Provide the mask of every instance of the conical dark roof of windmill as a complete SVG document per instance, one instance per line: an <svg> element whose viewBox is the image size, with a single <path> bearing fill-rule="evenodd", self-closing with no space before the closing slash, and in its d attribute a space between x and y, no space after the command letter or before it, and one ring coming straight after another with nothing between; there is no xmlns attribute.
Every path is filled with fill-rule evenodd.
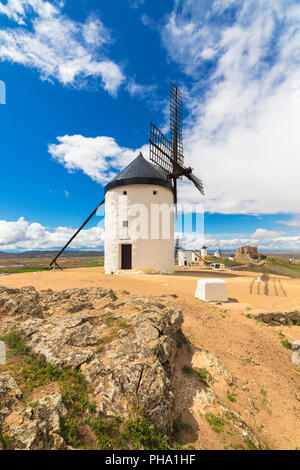
<svg viewBox="0 0 300 470"><path fill-rule="evenodd" d="M142 152L138 156L109 183L105 186L105 193L109 190L116 187L135 184L146 184L157 185L165 187L171 190L171 186L167 178L167 173L166 173L160 169L158 169L143 157Z"/></svg>

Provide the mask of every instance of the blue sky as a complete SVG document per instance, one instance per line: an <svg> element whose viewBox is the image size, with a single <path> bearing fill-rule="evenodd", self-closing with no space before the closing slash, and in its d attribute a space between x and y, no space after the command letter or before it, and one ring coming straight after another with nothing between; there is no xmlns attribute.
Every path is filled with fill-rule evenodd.
<svg viewBox="0 0 300 470"><path fill-rule="evenodd" d="M299 131L300 105L299 34L300 6L297 1L222 0L109 0L60 1L30 0L0 0L0 78L6 85L6 104L0 104L0 144L1 166L0 205L0 250L53 249L62 245L103 197L103 186L141 151L148 157L149 124L152 120L167 132L169 80L177 82L184 94L184 145L186 161L204 181L206 191L205 206L205 235L208 246L232 249L242 243L258 244L263 249L300 250ZM73 244L74 248L98 248L102 245L103 230L96 217ZM186 205L199 203L199 195L189 183L181 182L179 198ZM184 244L196 247L199 241L187 232Z"/></svg>

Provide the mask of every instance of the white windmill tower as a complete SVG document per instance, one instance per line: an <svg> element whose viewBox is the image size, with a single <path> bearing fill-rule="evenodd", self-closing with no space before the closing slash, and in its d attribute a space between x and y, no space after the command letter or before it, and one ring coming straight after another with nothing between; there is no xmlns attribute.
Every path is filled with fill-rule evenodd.
<svg viewBox="0 0 300 470"><path fill-rule="evenodd" d="M172 209L177 203L177 179L184 176L190 180L200 192L204 194L201 180L192 173L192 168L184 166L184 162L182 138L182 95L177 87L171 82L170 87L170 141L152 122L150 128L150 164L141 154L114 178L105 188L105 198L76 232L50 263L49 267L58 266L57 259L98 210L105 202L105 259L104 268L106 273L133 272L154 272L169 273L174 271L174 215ZM139 209L143 216L136 218L136 213Z"/></svg>
<svg viewBox="0 0 300 470"><path fill-rule="evenodd" d="M161 172L143 157L141 154L113 179L105 188L105 260L104 269L107 274L120 272L124 270L148 272L170 273L174 271L174 223L173 200L173 190L166 173Z"/></svg>

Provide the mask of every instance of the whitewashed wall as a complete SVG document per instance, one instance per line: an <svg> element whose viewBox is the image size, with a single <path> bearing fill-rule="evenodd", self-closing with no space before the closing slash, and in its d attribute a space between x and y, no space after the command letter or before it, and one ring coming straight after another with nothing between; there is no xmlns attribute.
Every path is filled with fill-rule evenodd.
<svg viewBox="0 0 300 470"><path fill-rule="evenodd" d="M188 250L178 250L178 265L181 266L187 265L191 265L193 261L193 252Z"/></svg>
<svg viewBox="0 0 300 470"><path fill-rule="evenodd" d="M174 215L171 211L170 218L170 233L167 239L162 239L162 219L160 216L160 223L158 239L152 239L150 236L154 227L153 218L151 221L151 208L152 204L167 204L170 208L173 207L173 193L168 189L161 186L145 184L132 185L117 187L110 190L106 193L105 200L105 241L104 245L105 255L104 269L106 274L122 272L121 267L121 244L124 243L132 244L132 271L136 273L140 271L150 273L158 272L163 273L172 273L174 270ZM133 204L143 204L148 211L148 229L147 231L148 239L143 239L138 236L131 233L132 226L135 222L130 210ZM128 228L123 228L123 220L128 220ZM127 191L127 195L123 195L123 191ZM158 193L156 195L152 194L154 190Z"/></svg>

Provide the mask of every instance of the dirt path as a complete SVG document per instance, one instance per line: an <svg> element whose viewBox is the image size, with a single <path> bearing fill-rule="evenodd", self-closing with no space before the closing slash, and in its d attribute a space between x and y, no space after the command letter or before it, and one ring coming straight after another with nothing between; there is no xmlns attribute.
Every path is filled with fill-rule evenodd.
<svg viewBox="0 0 300 470"><path fill-rule="evenodd" d="M82 268L62 271L18 274L0 277L0 284L15 287L31 285L39 290L50 288L57 290L72 287L84 287L97 286L110 287L116 290L125 289L132 294L144 296L158 296L166 294L177 294L177 299L166 297L169 302L181 308L184 314L183 332L196 347L204 349L216 355L221 362L235 378L235 385L218 390L220 399L233 410L238 412L253 429L259 440L273 449L294 449L300 446L300 374L291 360L291 351L285 349L281 343L280 330L289 341L300 340L300 327L271 327L246 317L243 313L286 311L300 309L300 280L270 275L261 275L261 282L257 282L258 273L238 272L215 273L207 270L199 272L178 272L173 275L130 275L122 276L104 275L103 268ZM194 298L197 279L206 277L218 277L226 280L231 301L220 305L208 305ZM226 448L225 438L211 431L206 420L203 418L198 422L199 430L192 443L198 448ZM228 400L228 393L236 396L233 403Z"/></svg>

